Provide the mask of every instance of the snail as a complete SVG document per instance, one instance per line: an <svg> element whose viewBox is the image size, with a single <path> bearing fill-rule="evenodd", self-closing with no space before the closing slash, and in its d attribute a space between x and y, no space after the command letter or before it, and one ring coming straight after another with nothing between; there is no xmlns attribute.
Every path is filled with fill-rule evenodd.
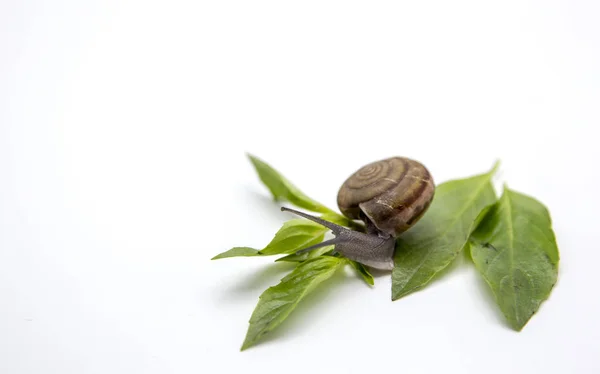
<svg viewBox="0 0 600 374"><path fill-rule="evenodd" d="M336 237L304 249L298 252L307 252L324 246L335 245L335 251L350 259L376 269L391 270L394 265L393 259L395 247L395 239L415 224L426 212L434 196L435 188L431 174L420 162L403 157L394 157L371 163L361 168L349 177L340 188L337 198L338 207L344 216L353 220L362 220L365 224L365 232L359 232L290 208L282 207L281 210L293 213L329 228Z"/></svg>

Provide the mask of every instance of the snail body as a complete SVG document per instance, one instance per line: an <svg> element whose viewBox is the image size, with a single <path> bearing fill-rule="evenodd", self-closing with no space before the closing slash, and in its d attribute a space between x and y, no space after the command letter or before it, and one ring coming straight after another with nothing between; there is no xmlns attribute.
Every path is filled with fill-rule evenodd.
<svg viewBox="0 0 600 374"><path fill-rule="evenodd" d="M435 188L432 176L424 165L414 160L402 157L394 157L368 164L358 170L343 183L338 193L337 200L340 211L347 217L354 220L360 219L365 223L366 233L354 231L310 215L286 208L281 209L299 215L330 228L336 237L305 249L302 252L329 245L335 245L335 250L348 258L377 269L389 270L393 268L393 257L396 238L415 224L426 212L434 196Z"/></svg>

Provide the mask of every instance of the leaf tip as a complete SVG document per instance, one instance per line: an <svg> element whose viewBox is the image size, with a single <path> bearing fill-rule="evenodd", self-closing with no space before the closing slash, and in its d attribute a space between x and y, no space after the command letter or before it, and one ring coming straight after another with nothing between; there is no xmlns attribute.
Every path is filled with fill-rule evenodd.
<svg viewBox="0 0 600 374"><path fill-rule="evenodd" d="M511 328L516 332L521 332L527 323L528 321L523 322L515 321L510 323Z"/></svg>
<svg viewBox="0 0 600 374"><path fill-rule="evenodd" d="M490 170L489 174L493 175L497 172L499 168L501 163L500 159L496 159L496 160L493 165L491 170Z"/></svg>
<svg viewBox="0 0 600 374"><path fill-rule="evenodd" d="M397 293L392 293L391 301L396 301L401 298L407 294L406 292L395 292Z"/></svg>
<svg viewBox="0 0 600 374"><path fill-rule="evenodd" d="M419 285L415 285L403 286L401 287L403 288L397 289L394 294L394 288L393 287L392 295L392 301L395 301L404 297L411 294L421 290L429 283L430 279Z"/></svg>
<svg viewBox="0 0 600 374"><path fill-rule="evenodd" d="M266 164L261 159L254 155L248 152L246 152L246 156L248 159L252 164L257 171L258 173L258 169L262 164Z"/></svg>
<svg viewBox="0 0 600 374"><path fill-rule="evenodd" d="M211 262L213 260L223 259L221 258L225 258L229 257L227 256L226 255L228 251L224 252L223 252L216 255L211 258Z"/></svg>
<svg viewBox="0 0 600 374"><path fill-rule="evenodd" d="M510 326L515 332L521 332L535 314L537 312L537 308L536 310L532 311L527 315L529 316L516 316L504 315L506 316Z"/></svg>
<svg viewBox="0 0 600 374"><path fill-rule="evenodd" d="M254 338L254 340L250 335L250 331L248 331L240 348L240 352L242 352L254 345L257 339Z"/></svg>

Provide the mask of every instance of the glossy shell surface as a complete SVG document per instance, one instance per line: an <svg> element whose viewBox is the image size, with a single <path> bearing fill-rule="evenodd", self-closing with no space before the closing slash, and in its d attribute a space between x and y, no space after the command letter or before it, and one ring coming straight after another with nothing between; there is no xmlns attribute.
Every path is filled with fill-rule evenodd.
<svg viewBox="0 0 600 374"><path fill-rule="evenodd" d="M340 189L337 198L339 209L343 214L352 219L363 219L368 218L380 231L396 237L416 223L427 210L434 196L435 188L432 176L424 165L414 160L402 157L395 157L368 164L357 171L346 180Z"/></svg>

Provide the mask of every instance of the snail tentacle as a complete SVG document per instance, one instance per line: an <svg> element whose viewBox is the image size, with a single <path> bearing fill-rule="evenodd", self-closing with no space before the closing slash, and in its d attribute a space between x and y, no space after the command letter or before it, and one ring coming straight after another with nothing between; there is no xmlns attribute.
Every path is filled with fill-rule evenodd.
<svg viewBox="0 0 600 374"><path fill-rule="evenodd" d="M393 256L395 245L395 241L393 237L389 236L385 237L375 234L367 234L351 230L320 218L288 208L282 208L282 211L288 211L320 224L331 229L333 233L336 237L301 250L296 252L298 254L304 253L319 248L330 245L335 245L335 251L352 260L357 261L365 265L384 270L391 270L393 267Z"/></svg>
<svg viewBox="0 0 600 374"><path fill-rule="evenodd" d="M339 240L336 240L339 238L335 237L337 238L330 239L322 242L297 251L296 254L302 254L316 249L321 248L326 246L339 244Z"/></svg>
<svg viewBox="0 0 600 374"><path fill-rule="evenodd" d="M312 221L328 228L335 234L345 230L351 231L350 230L342 226L336 224L308 214L289 208L285 207L281 207L281 211L287 211Z"/></svg>

